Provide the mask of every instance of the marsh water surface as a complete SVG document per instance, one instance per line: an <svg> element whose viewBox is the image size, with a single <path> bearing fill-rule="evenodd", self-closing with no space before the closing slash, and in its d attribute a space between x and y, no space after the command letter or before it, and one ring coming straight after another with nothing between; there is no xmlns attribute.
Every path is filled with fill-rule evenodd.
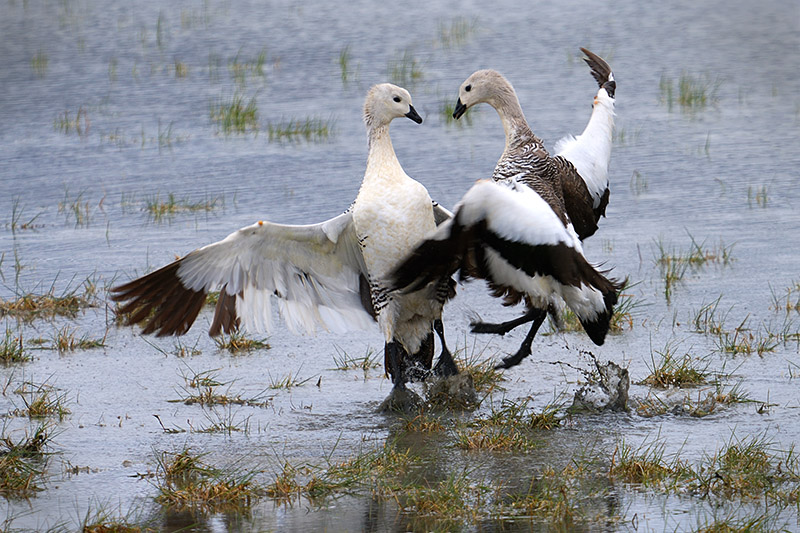
<svg viewBox="0 0 800 533"><path fill-rule="evenodd" d="M797 186L800 163L800 8L796 2L559 2L551 6L517 2L387 2L123 2L4 0L0 8L0 298L10 303L26 295L86 295L92 305L69 317L3 315L0 335L22 345L30 360L1 366L3 439L23 441L44 425L48 443L33 461L35 490L2 494L6 530L70 530L106 518L166 531L603 530L692 530L722 524L798 531L798 464L791 451L800 438L800 193ZM234 355L207 337L210 307L182 340L147 338L116 321L105 288L146 272L259 219L296 224L318 222L343 212L357 194L367 153L360 108L369 85L389 80L408 88L425 122L394 121L391 134L400 163L441 203L451 208L474 180L488 177L503 148L503 127L490 107L474 108L458 124L449 119L460 82L478 68L497 68L514 84L530 125L550 148L563 134L579 134L588 119L596 86L577 49L583 46L608 59L617 77L617 125L610 172L611 202L599 232L584 244L587 257L629 282L623 326L598 348L581 332L540 333L531 358L505 374L476 409L439 411L440 430L409 429L402 417L376 412L391 386L381 368L383 342L377 329L349 335L293 336L280 327L263 340L269 346ZM163 504L159 458L188 450L232 476L251 476L258 496L234 510ZM303 484L314 472L385 447L413 456L400 491L372 480L314 498L305 492L278 499L266 490L290 464ZM470 319L504 320L519 313L492 300L481 283L470 283L446 309L446 334L463 362L494 361L516 350L525 328L494 340L468 333ZM491 450L462 443L472 425L509 405L557 412L558 428L528 432L529 445ZM627 366L632 380L628 413L568 414L566 409L594 366L593 358ZM645 483L611 474L624 450L654 451L706 473L705 482ZM753 492L720 489L734 483L718 459L742 442L766 457L769 483ZM660 388L643 382L668 354L705 373L705 386ZM586 471L555 492L564 513L512 504L549 480L566 478L568 466ZM200 376L219 394L250 403L207 406L191 402ZM454 513L423 504L423 490L448 486L458 495ZM60 408L37 419L25 411L37 391ZM97 348L56 349L59 332L102 343ZM239 99L241 119L225 122L224 110Z"/></svg>

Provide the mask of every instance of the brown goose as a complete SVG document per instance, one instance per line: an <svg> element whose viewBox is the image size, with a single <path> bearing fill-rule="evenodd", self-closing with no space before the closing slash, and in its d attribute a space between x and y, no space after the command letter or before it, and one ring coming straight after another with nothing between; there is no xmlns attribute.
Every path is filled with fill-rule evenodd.
<svg viewBox="0 0 800 533"><path fill-rule="evenodd" d="M505 149L493 172L493 180L500 181L514 178L533 189L555 209L563 211L580 239L584 239L595 234L600 217L604 216L609 197L608 174L614 123L614 104L616 84L610 66L600 57L581 47L593 76L600 87L594 98L592 115L583 133L577 137L568 136L556 144L557 156L551 156L540 139L531 130L525 118L513 87L502 75L493 70L481 70L474 73L461 85L453 118L460 118L471 106L485 102L495 108L503 123L506 140ZM477 322L472 325L472 332L503 334L520 325L533 321L531 329L516 354L504 359L497 368L509 368L521 362L530 352L532 340L547 315L547 310L530 305L528 312L519 318L499 324ZM519 300L512 298L505 303L509 305Z"/></svg>

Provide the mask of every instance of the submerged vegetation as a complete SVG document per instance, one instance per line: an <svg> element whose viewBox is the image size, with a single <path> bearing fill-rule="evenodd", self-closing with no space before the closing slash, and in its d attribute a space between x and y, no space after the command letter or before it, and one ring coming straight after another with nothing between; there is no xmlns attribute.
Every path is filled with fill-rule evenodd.
<svg viewBox="0 0 800 533"><path fill-rule="evenodd" d="M411 51L405 50L399 55L389 61L387 69L387 76L392 83L402 86L412 86L424 78L423 64L419 59L415 57Z"/></svg>
<svg viewBox="0 0 800 533"><path fill-rule="evenodd" d="M325 141L332 137L334 132L334 121L331 117L327 120L315 117L309 117L302 119L291 119L278 122L268 122L267 127L268 138L270 142L291 141L320 142Z"/></svg>
<svg viewBox="0 0 800 533"><path fill-rule="evenodd" d="M476 32L479 26L477 19L468 19L464 17L457 17L448 22L440 21L438 25L438 37L437 42L442 46L446 48L454 48L463 46L469 41Z"/></svg>
<svg viewBox="0 0 800 533"><path fill-rule="evenodd" d="M146 200L145 210L154 221L158 222L166 218L180 213L195 212L209 212L215 210L220 206L224 206L224 197L220 196L211 198L206 198L199 201L192 201L186 198L181 199L177 199L174 193L169 193L166 199L162 199L158 193Z"/></svg>
<svg viewBox="0 0 800 533"><path fill-rule="evenodd" d="M721 78L711 79L709 75L695 76L683 71L677 82L667 75L662 75L659 85L661 102L671 111L674 105L679 105L682 111L699 111L718 102L718 90L722 83Z"/></svg>
<svg viewBox="0 0 800 533"><path fill-rule="evenodd" d="M676 284L683 280L684 276L689 269L699 269L709 263L729 266L734 260L732 253L733 245L726 245L722 242L713 248L706 247L704 242L698 243L690 233L691 245L689 251L682 251L668 246L660 239L655 242L659 252L654 260L662 274L665 288L664 293L668 302L671 300L673 289Z"/></svg>
<svg viewBox="0 0 800 533"><path fill-rule="evenodd" d="M31 68L38 78L42 78L46 76L49 60L47 54L40 50L31 58L30 64Z"/></svg>
<svg viewBox="0 0 800 533"><path fill-rule="evenodd" d="M243 134L253 132L257 132L259 128L258 121L258 109L255 95L249 101L245 101L245 97L240 94L236 94L229 100L221 100L211 106L210 111L210 117L212 122L216 123L220 131L225 134Z"/></svg>
<svg viewBox="0 0 800 533"><path fill-rule="evenodd" d="M68 109L57 115L53 122L54 129L59 132L69 135L73 133L77 134L81 138L86 137L89 133L91 126L91 121L87 112L83 107L79 108L73 117Z"/></svg>

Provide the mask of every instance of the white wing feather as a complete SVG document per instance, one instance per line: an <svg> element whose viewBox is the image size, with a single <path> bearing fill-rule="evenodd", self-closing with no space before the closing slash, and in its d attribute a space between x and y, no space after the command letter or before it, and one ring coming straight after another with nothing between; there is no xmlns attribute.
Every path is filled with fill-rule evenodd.
<svg viewBox="0 0 800 533"><path fill-rule="evenodd" d="M278 298L280 312L292 332L313 334L319 326L327 330L339 332L370 327L373 322L371 315L363 308L359 292L359 275L366 272L353 225L350 211L322 223L310 225L289 225L261 222L243 228L231 234L223 240L203 247L187 255L181 262L178 275L183 285L194 290L210 291L225 286L228 294L237 295L236 310L245 328L250 331L269 332L272 327L272 297Z"/></svg>

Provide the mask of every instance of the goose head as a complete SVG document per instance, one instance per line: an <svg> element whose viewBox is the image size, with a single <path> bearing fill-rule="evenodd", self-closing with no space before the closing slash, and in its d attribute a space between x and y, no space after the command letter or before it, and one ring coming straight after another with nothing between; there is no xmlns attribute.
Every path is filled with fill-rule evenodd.
<svg viewBox="0 0 800 533"><path fill-rule="evenodd" d="M374 85L368 92L364 106L364 121L368 128L383 126L388 124L395 118L406 117L417 123L422 123L422 119L413 107L410 94L407 90L389 83Z"/></svg>
<svg viewBox="0 0 800 533"><path fill-rule="evenodd" d="M488 103L498 110L507 101L515 101L516 97L513 87L499 72L489 69L476 71L460 85L459 95L453 115L455 119L460 118L471 106L481 103Z"/></svg>

